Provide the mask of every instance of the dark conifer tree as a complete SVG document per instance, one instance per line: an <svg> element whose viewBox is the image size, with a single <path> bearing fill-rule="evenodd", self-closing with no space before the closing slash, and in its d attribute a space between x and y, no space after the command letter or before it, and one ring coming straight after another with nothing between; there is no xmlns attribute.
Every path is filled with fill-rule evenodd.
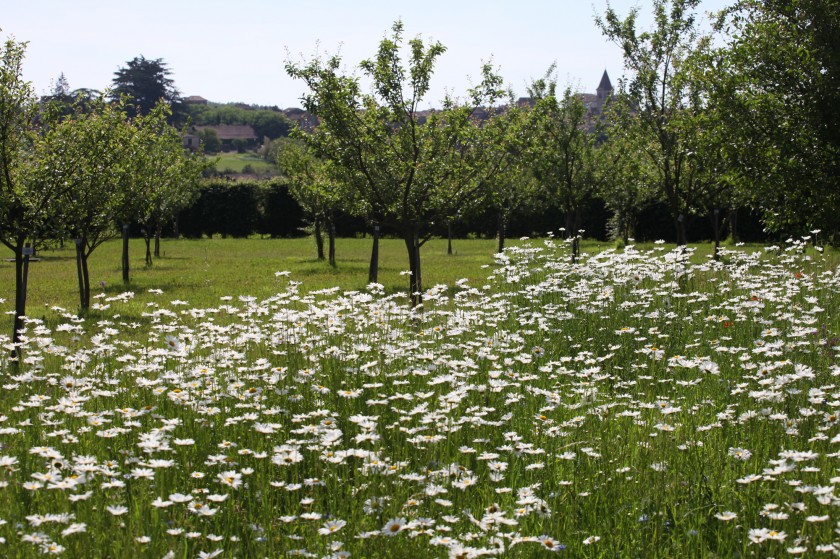
<svg viewBox="0 0 840 559"><path fill-rule="evenodd" d="M171 123L178 125L184 124L185 112L181 96L171 77L172 73L163 59L147 59L142 54L127 63L114 74L112 96L116 100L125 95L130 98L129 104L135 106L140 114L146 115L154 108L161 98L170 106L172 112Z"/></svg>

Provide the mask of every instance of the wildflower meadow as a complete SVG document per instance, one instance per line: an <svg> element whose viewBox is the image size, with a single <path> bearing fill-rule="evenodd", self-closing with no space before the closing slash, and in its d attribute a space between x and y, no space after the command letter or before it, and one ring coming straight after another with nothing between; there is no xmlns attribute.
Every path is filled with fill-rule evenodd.
<svg viewBox="0 0 840 559"><path fill-rule="evenodd" d="M308 289L293 276L278 270L279 291L266 299L233 292L209 307L171 298L160 288L98 299L100 315L85 318L55 306L44 318L27 318L18 360L9 359L10 337L3 337L0 422L0 557L215 557L409 558L535 557L750 557L827 556L840 554L838 498L840 439L838 374L840 278L831 259L802 240L758 250L722 249L720 262L660 246L584 253L571 264L567 243L549 238L507 248L486 271L486 279L432 287L414 309L405 294L387 294L379 283L360 290ZM142 320L125 320L127 307L142 308Z"/></svg>

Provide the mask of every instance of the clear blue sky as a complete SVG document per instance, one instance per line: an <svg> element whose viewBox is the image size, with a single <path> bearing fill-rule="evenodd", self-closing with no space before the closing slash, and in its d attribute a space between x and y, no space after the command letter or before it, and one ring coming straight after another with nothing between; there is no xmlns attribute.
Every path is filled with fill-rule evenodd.
<svg viewBox="0 0 840 559"><path fill-rule="evenodd" d="M176 86L184 96L199 95L216 102L241 102L288 107L298 106L305 87L286 76L283 62L310 59L317 51L329 55L340 51L348 71L354 71L359 61L373 56L379 41L397 18L405 23L405 38L420 37L441 41L449 50L439 59L427 105L436 105L446 91L462 96L484 61L491 59L517 95L523 95L527 81L542 76L552 62L556 62L559 82L584 92L594 92L605 68L615 84L623 72L620 48L606 41L594 24L594 13L603 13L607 0L518 0L450 1L433 0L405 2L381 0L313 0L298 2L283 0L140 0L135 2L90 0L6 0L0 14L0 36L29 42L23 73L39 95L46 93L62 71L72 88L106 89L116 70L134 57L161 58L169 65ZM622 15L638 4L646 26L649 19L649 1L613 0L609 3ZM717 10L733 2L729 0L704 0L700 11Z"/></svg>

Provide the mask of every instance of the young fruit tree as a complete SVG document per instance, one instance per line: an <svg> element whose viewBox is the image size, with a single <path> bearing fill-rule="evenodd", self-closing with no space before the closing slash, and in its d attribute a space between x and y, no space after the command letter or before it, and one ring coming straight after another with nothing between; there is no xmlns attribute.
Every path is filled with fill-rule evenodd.
<svg viewBox="0 0 840 559"><path fill-rule="evenodd" d="M282 138L276 141L278 145L276 162L284 176L288 181L291 194L297 200L314 230L318 259L324 260L323 230L326 229L329 241L329 264L335 267L335 229L334 218L343 201L340 197L340 189L335 186L336 179L335 174L330 172L331 162L323 160L314 155L306 145L298 140Z"/></svg>
<svg viewBox="0 0 840 559"><path fill-rule="evenodd" d="M16 357L25 313L29 259L39 242L49 236L49 230L55 222L56 200L65 184L43 180L44 167L41 163L39 154L42 147L42 139L39 128L39 108L31 85L22 79L22 64L26 45L8 38L0 47L0 242L13 252L15 265L15 304L11 350L12 357ZM40 115L40 124L44 124L49 114Z"/></svg>
<svg viewBox="0 0 840 559"><path fill-rule="evenodd" d="M80 111L54 125L45 135L44 165L51 171L44 177L47 182L66 185L60 197L61 220L66 232L75 241L81 310L90 307L89 256L98 246L116 235L116 217L124 206L124 197L131 192L126 186L129 178L128 165L133 130L122 105L109 103L100 98L87 112Z"/></svg>
<svg viewBox="0 0 840 559"><path fill-rule="evenodd" d="M626 122L628 135L646 156L650 168L656 171L655 180L671 211L678 245L686 245L686 219L691 209L690 181L684 172L692 150L688 141L694 130L690 127L682 127L687 110L688 78L686 60L695 48L698 38L695 11L700 0L653 0L652 5L654 24L652 31L639 32L637 28L638 8L633 8L623 20L609 4L604 16L596 19L596 23L606 37L622 48L625 67L632 75L626 92L634 106L634 112Z"/></svg>
<svg viewBox="0 0 840 559"><path fill-rule="evenodd" d="M160 257L160 239L164 226L174 220L179 212L195 200L199 181L203 170L209 165L201 153L188 153L182 145L182 133L168 123L170 116L170 108L162 101L151 111L132 120L132 144L131 155L126 162L126 175L124 179L131 194L129 204L134 210L133 217L141 226L146 248L145 262L148 267L152 265L151 241L154 237L154 257Z"/></svg>
<svg viewBox="0 0 840 559"><path fill-rule="evenodd" d="M347 198L354 200L353 206L373 220L397 231L404 240L409 259L411 303L414 307L422 302L420 248L431 237L434 227L457 217L484 199L494 176L505 167L508 154L506 147L510 121L505 111L496 105L506 96L501 79L487 63L481 69L481 81L461 100L447 95L438 110L420 112L437 60L446 50L438 41L425 44L419 37L409 41L407 66L403 60L403 24L398 21L392 26L392 34L381 41L376 57L360 62L361 73L371 82L371 93L363 93L359 77L341 72L341 60L337 55L325 60L316 58L304 64L286 63L288 75L305 82L310 91L302 99L305 109L319 118L319 125L312 134L298 133L318 155L334 162L342 177L341 186L349 191Z"/></svg>
<svg viewBox="0 0 840 559"><path fill-rule="evenodd" d="M571 254L572 262L576 261L579 250L579 232L584 204L590 199L602 181L605 174L596 135L592 127L591 118L582 100L568 87L561 96L557 91L556 80L551 77L553 65L544 78L533 81L528 91L535 104L530 113L533 138L528 154L534 176L546 193L565 213L565 231L572 248Z"/></svg>

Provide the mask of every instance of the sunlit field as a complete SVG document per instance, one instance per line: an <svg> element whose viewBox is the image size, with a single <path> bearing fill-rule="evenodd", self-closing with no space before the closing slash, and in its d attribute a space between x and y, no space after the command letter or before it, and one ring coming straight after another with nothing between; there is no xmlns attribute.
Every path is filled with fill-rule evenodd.
<svg viewBox="0 0 840 559"><path fill-rule="evenodd" d="M433 278L437 264L430 267L423 307L410 309L396 260L385 285L366 285L366 261L359 256L360 283L339 288L308 285L278 258L243 276L270 277L265 286L215 286L139 268L130 290L122 289L114 259L94 311L80 319L72 305L72 282L61 302L36 301L26 325L21 362L9 361L9 333L2 331L0 424L0 557L213 557L416 558L523 557L746 557L829 556L840 553L837 485L840 481L839 375L840 287L836 261L798 241L759 250L724 250L721 261L660 246L588 251L573 265L563 241L521 241L493 260L491 242L470 265L449 266L456 279ZM155 266L174 265L171 255Z"/></svg>
<svg viewBox="0 0 840 559"><path fill-rule="evenodd" d="M250 295L265 299L286 286L275 278L276 271L291 271L303 290L322 289L340 285L345 289L362 289L367 285L372 243L370 238L338 238L336 242L336 267L318 259L313 238L285 239L225 239L217 237L212 239L162 239L161 258L155 258L152 267L147 268L144 261L145 247L143 239L130 239L130 284L123 284L121 270L121 244L119 239L107 242L97 249L90 258L90 276L93 300L99 306L108 304L107 298L115 297L127 291L139 294L152 289L163 289L169 297L185 300L195 305L215 305L221 296ZM32 316L50 317L49 307L58 306L75 312L79 305L78 285L74 251L70 242L64 246L38 252L39 261L30 264L27 309ZM447 255L447 240L433 239L422 248L423 285L452 284L464 277L476 281L486 277L496 249L496 241L484 239L453 240L453 255ZM383 238L380 243L379 281L388 293L405 292L409 284L408 278L402 274L409 268L405 245L401 239ZM11 301L14 295L14 262L0 261L0 297ZM123 307L122 313L139 320L144 303ZM600 250L604 243L585 242L585 250ZM508 243L515 246L520 240L512 239ZM11 330L11 319L6 322ZM0 332L7 330L4 323Z"/></svg>

